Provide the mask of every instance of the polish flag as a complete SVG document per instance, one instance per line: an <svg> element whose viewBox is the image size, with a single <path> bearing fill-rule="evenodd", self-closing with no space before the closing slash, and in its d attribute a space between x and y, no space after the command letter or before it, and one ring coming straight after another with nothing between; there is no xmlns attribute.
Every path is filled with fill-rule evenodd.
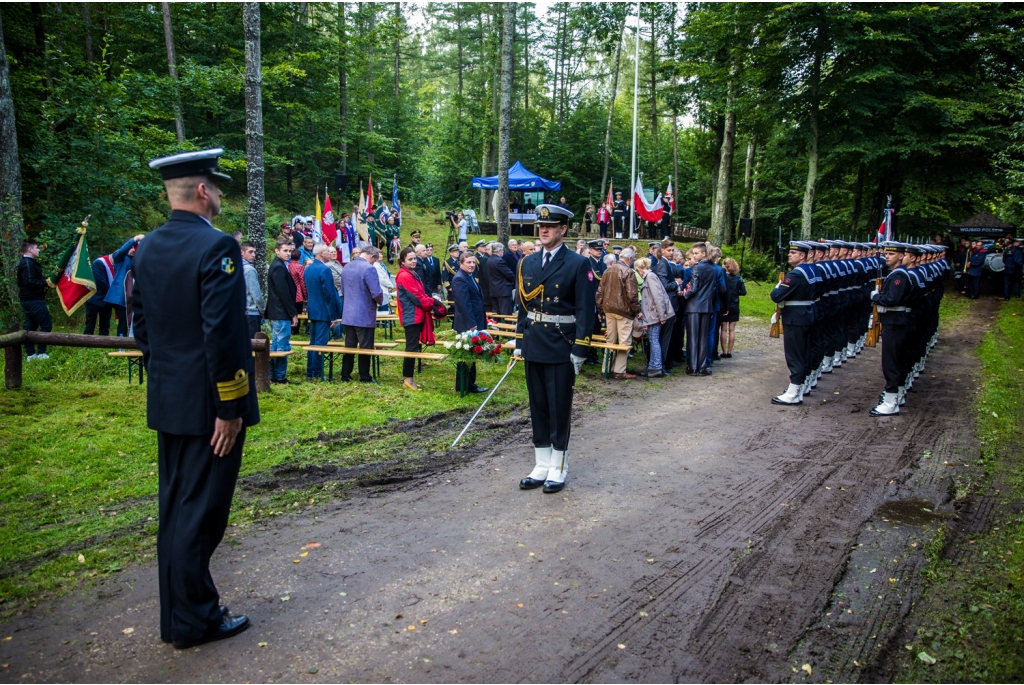
<svg viewBox="0 0 1024 685"><path fill-rule="evenodd" d="M660 221L664 213L664 208L661 195L659 194L653 203L648 203L643 192L642 181L638 178L634 187L633 194L633 208L641 219L652 222L656 222Z"/></svg>
<svg viewBox="0 0 1024 685"><path fill-rule="evenodd" d="M670 179L666 191L664 195L664 199L668 204L670 208L670 212L673 213L675 212L675 200L673 192L672 183Z"/></svg>
<svg viewBox="0 0 1024 685"><path fill-rule="evenodd" d="M337 225L333 213L329 196L325 190L325 197L324 210L322 224L322 238L325 243L332 244L337 236Z"/></svg>

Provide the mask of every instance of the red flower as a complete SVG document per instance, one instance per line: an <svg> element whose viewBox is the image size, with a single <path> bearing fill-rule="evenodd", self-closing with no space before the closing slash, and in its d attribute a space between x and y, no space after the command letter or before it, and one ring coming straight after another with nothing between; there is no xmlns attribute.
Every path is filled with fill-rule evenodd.
<svg viewBox="0 0 1024 685"><path fill-rule="evenodd" d="M483 349L480 345L476 345L473 349L474 354L480 355L482 353Z"/></svg>
<svg viewBox="0 0 1024 685"><path fill-rule="evenodd" d="M476 344L480 342L480 337L478 336L473 336L471 340L474 344Z"/></svg>

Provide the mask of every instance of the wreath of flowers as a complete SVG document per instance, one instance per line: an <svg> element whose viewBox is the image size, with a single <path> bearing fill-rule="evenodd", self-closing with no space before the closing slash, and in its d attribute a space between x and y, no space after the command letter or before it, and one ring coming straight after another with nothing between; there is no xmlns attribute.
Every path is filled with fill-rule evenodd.
<svg viewBox="0 0 1024 685"><path fill-rule="evenodd" d="M492 363L498 361L502 350L501 343L495 341L493 337L485 331L470 330L462 333L458 333L453 341L445 341L444 345L448 348L448 360L455 362L463 362L467 363L484 362Z"/></svg>

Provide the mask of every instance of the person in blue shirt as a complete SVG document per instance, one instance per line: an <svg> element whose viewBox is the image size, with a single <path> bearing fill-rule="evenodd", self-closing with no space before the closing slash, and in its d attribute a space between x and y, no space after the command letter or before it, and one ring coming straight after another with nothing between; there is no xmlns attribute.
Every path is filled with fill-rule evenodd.
<svg viewBox="0 0 1024 685"><path fill-rule="evenodd" d="M327 244L319 243L313 247L314 260L306 269L304 275L307 291L307 307L311 345L326 345L329 339L331 327L340 322L342 318L342 304L332 272L327 263L330 259ZM306 376L308 380L321 379L323 374L322 354L308 351Z"/></svg>
<svg viewBox="0 0 1024 685"><path fill-rule="evenodd" d="M118 318L117 335L124 337L128 336L130 323L127 313L127 307L129 299L130 286L125 283L132 269L132 261L140 242L144 238L144 234L138 234L124 243L120 248L111 255L111 259L114 265L114 275L110 281L104 301L112 305Z"/></svg>
<svg viewBox="0 0 1024 685"><path fill-rule="evenodd" d="M980 284L985 262L986 254L981 241L974 241L971 251L968 258L968 282L967 295L969 299L977 299L980 292Z"/></svg>

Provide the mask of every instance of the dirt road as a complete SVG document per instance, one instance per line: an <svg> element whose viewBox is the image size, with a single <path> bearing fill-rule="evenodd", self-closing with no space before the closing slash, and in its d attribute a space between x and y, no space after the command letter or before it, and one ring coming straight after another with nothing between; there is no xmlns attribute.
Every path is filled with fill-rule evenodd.
<svg viewBox="0 0 1024 685"><path fill-rule="evenodd" d="M216 553L212 570L228 606L254 620L253 628L235 639L181 652L159 642L155 563L125 572L104 585L40 607L2 627L0 679L10 682L63 681L443 681L759 681L885 678L877 669L914 592L912 573L924 547L899 536L866 545L869 530L902 522L878 506L909 496L939 517L946 508L954 466L943 464L919 478L918 460L970 444L964 429L976 365L972 353L994 308L986 307L941 340L901 416L879 419L867 416L881 387L878 350L869 350L824 380L801 408L780 408L768 401L786 385L780 342L767 339L762 325L742 327L743 352L718 364L713 378L672 377L658 384L606 382L600 394L577 398L569 487L557 496L517 490L532 461L526 428L486 445L469 464L425 474L401 490L355 497L235 534ZM859 570L866 549L903 569L900 582ZM833 596L844 583L865 587L863 600ZM927 534L930 518L906 524L916 539Z"/></svg>

